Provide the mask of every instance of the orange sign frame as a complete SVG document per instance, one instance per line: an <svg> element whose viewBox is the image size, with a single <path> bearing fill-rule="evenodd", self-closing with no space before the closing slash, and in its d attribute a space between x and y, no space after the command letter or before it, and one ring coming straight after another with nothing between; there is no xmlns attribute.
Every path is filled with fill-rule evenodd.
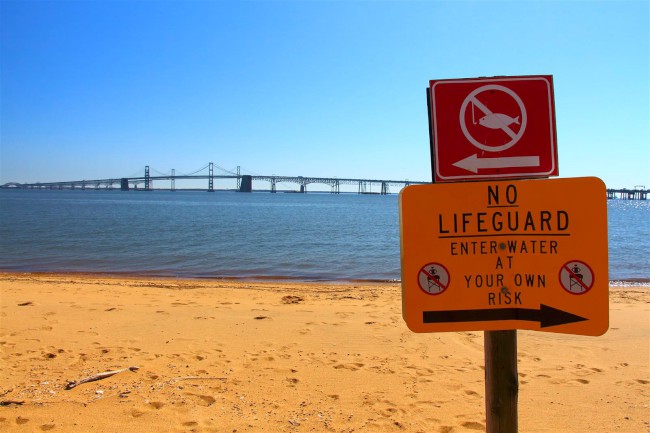
<svg viewBox="0 0 650 433"><path fill-rule="evenodd" d="M416 332L524 329L595 336L606 332L609 325L607 216L606 191L604 183L596 177L580 178L495 181L417 185L407 186L399 195L403 317L409 328Z"/></svg>

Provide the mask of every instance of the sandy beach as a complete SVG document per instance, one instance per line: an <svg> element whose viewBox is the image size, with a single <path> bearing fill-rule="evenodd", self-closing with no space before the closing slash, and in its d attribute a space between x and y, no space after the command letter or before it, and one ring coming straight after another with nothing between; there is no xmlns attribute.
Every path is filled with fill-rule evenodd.
<svg viewBox="0 0 650 433"><path fill-rule="evenodd" d="M401 318L401 290L399 284L339 284L151 279L71 275L0 274L0 430L4 432L394 432L485 432L483 332L416 334L409 331ZM518 331L519 425L520 432L650 432L650 291L647 287L610 289L610 328L603 337L590 337L530 331ZM84 383L80 380L102 373L126 369L109 377Z"/></svg>

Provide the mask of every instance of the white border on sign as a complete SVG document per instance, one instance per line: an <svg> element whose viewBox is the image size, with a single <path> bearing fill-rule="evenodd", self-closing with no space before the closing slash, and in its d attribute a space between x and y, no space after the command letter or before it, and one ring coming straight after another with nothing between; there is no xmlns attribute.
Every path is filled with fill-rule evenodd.
<svg viewBox="0 0 650 433"><path fill-rule="evenodd" d="M553 130L554 123L552 98L550 82L544 77L540 76L509 78L463 79L437 81L431 88L431 102L432 114L431 112L434 138L434 143L438 143L435 97L435 90L436 86L446 84L469 83L492 82L535 81L542 81L546 83L547 91L549 115L549 126L551 161L551 166L548 172L534 173L526 172L483 175L471 175L443 176L440 172L439 146L434 145L435 155L435 164L436 176L441 179L446 180L462 179L466 180L479 179L493 179L532 176L530 175L541 176L550 175L556 170L556 156L554 150L556 146Z"/></svg>

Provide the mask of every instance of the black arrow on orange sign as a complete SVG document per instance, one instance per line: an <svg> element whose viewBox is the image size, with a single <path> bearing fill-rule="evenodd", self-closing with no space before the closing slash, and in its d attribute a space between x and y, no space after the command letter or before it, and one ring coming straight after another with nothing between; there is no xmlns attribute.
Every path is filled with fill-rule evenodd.
<svg viewBox="0 0 650 433"><path fill-rule="evenodd" d="M541 304L539 309L511 308L480 309L470 310L423 311L423 323L475 322L484 321L516 320L533 321L540 322L540 327L542 328L561 325L588 320L588 319L568 312Z"/></svg>

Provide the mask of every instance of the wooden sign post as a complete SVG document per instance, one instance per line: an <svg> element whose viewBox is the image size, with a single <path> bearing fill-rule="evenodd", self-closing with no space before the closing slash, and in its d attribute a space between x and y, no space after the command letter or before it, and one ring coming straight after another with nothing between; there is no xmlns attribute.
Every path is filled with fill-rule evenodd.
<svg viewBox="0 0 650 433"><path fill-rule="evenodd" d="M508 331L484 331L485 375L486 429L487 433L518 433L518 381L517 358L517 330Z"/></svg>
<svg viewBox="0 0 650 433"><path fill-rule="evenodd" d="M486 408L487 433L518 433L517 329L522 329L596 336L607 332L609 319L608 290L607 212L605 184L598 178L547 179L558 174L552 76L431 80L427 94L431 147L433 184L407 186L399 196L403 319L413 332L484 331Z"/></svg>
<svg viewBox="0 0 650 433"><path fill-rule="evenodd" d="M485 331L486 416L488 433L517 433L518 378L517 373L517 329L585 335L602 335L609 327L607 225L607 209L605 185L598 178L588 178L521 180L446 183L407 186L399 196L403 319L413 332Z"/></svg>

